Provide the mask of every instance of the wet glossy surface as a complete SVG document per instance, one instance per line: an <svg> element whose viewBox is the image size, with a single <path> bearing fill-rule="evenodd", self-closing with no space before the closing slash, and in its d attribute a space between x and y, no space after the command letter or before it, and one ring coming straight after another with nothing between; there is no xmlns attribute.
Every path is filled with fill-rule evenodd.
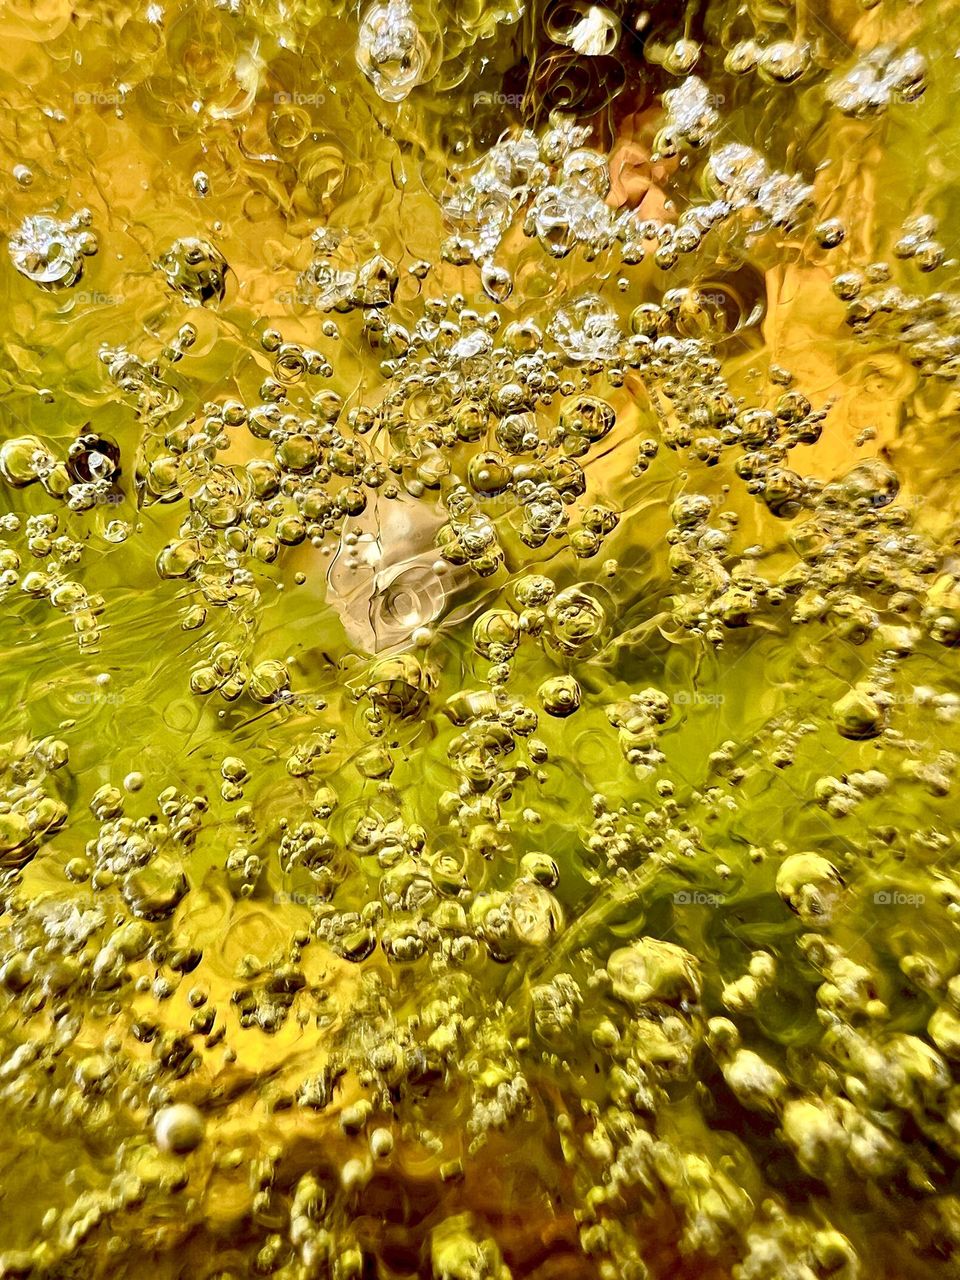
<svg viewBox="0 0 960 1280"><path fill-rule="evenodd" d="M4 337L0 349L0 869L1 1276L514 1280L893 1280L960 1275L960 960L956 798L960 708L956 458L960 322L956 250L958 21L954 5L602 6L214 3L8 2L0 7Z"/></svg>

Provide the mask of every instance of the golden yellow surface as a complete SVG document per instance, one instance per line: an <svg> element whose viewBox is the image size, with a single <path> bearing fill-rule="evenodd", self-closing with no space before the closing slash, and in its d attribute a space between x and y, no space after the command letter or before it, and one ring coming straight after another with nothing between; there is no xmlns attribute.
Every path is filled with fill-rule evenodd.
<svg viewBox="0 0 960 1280"><path fill-rule="evenodd" d="M412 4L423 52L419 81L401 101L385 101L354 55L371 7L273 0L0 0L0 298L0 526L0 869L0 1276L432 1280L913 1280L960 1275L960 978L956 866L960 595L957 579L957 201L960 26L955 4L654 5ZM608 210L661 226L713 198L709 156L737 143L812 191L798 217L771 223L752 196L670 266L621 260L618 244L554 258L525 225L521 196L492 257L513 279L504 301L484 293L479 264L449 251L452 196L465 191L498 141L557 129L559 110L609 164ZM273 399L326 451L317 417L331 391L344 401L335 428L388 470L359 510L317 536L274 539L299 490L339 494L349 483L317 460L295 465L250 413ZM517 492L524 464L556 462L564 407L586 393L612 405L617 424L581 456L586 491L563 506L570 526L531 546ZM616 354L593 362L560 354L550 321L585 292L601 294L627 336L640 306L661 307L659 333L696 347L679 375ZM475 483L479 453L496 450L519 321L535 324L559 389L531 402L540 445L514 457L506 498ZM302 281L320 228L346 231L340 262L354 271L381 254L397 277L391 305L308 306ZM84 208L97 246L68 287L44 289L15 265L17 235L37 215L67 223ZM885 46L926 60L923 93L889 90L880 110L844 113L835 86ZM744 415L796 392L822 429L751 477ZM227 262L224 298L199 304L168 282L164 255L189 236L209 242ZM441 554L458 483L470 489L500 548L492 574ZM704 147L664 147L665 99L692 75L702 78L718 121ZM87 509L71 509L70 443L90 433L119 447L119 471ZM595 638L564 645L558 604L523 599L535 573L600 617ZM723 61L745 39L805 50L796 82ZM897 250L908 220L930 215L943 261L927 272ZM28 436L51 455L51 469L23 484L4 449ZM219 517L265 461L280 466L276 493ZM836 277L860 272L862 297L898 287L864 328ZM591 556L574 554L596 503L618 517ZM486 323L499 364L449 349ZM163 1135L169 1106L201 1127L182 1151ZM145 910L140 878L181 885L167 909ZM801 497L778 514L769 472L783 467ZM706 364L712 359L733 405L727 438ZM459 411L487 395L477 436L456 435ZM306 822L322 848L289 850ZM581 700L570 716L555 713L574 680ZM133 844L110 847L122 807ZM675 62L680 37L698 46L689 69ZM843 224L842 244L823 246L825 220ZM684 504L700 495L707 514L685 525ZM280 376L306 350L317 371Z"/></svg>

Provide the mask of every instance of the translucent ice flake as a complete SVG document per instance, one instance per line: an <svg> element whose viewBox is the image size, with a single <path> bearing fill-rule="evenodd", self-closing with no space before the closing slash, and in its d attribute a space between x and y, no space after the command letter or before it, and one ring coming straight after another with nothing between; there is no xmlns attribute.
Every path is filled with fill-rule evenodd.
<svg viewBox="0 0 960 1280"><path fill-rule="evenodd" d="M551 36L558 42L566 45L585 57L596 57L608 55L616 48L620 34L620 20L616 14L599 5L581 4L575 5L576 19L566 27L551 32Z"/></svg>

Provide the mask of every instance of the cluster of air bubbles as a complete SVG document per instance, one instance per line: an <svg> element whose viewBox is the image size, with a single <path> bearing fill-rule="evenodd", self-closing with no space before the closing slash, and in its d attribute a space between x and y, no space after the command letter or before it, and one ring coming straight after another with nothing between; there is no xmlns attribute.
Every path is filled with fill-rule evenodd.
<svg viewBox="0 0 960 1280"><path fill-rule="evenodd" d="M861 57L854 66L837 77L827 88L829 100L844 114L858 119L879 115L895 102L913 103L925 92L927 70L925 58L916 50L911 48L899 53L893 46L881 45Z"/></svg>
<svg viewBox="0 0 960 1280"><path fill-rule="evenodd" d="M549 334L568 358L577 362L593 360L609 361L617 356L622 338L616 314L612 307L597 294L585 294L558 309L548 329Z"/></svg>
<svg viewBox="0 0 960 1280"><path fill-rule="evenodd" d="M364 258L360 257L358 244L346 229L326 226L318 229L312 236L313 257L308 267L297 277L297 299L321 312L337 311L346 313L354 309L383 308L392 302L398 283L396 264L377 251Z"/></svg>
<svg viewBox="0 0 960 1280"><path fill-rule="evenodd" d="M960 1128L951 1064L960 1059L960 985L941 946L960 909L949 871L950 825L937 808L960 776L957 753L910 737L915 709L947 731L960 702L923 667L907 687L904 664L960 645L960 573L911 513L891 454L818 470L814 452L834 411L763 350L776 246L833 270L832 320L932 379L960 378L960 296L907 293L892 261L833 267L850 223L814 210L811 181L726 132L709 50L687 32L643 40L663 92L642 164L693 177L690 201L616 207L609 158L570 115L504 133L468 171L454 174L442 203L444 264L480 270L459 292L426 292L431 262L387 257L374 231L321 225L293 297L316 314L256 323L251 359L214 390L194 396L190 352L225 318L198 313L138 346L100 348L100 404L47 440L33 419L0 443L0 476L24 511L0 517L0 597L27 631L45 608L91 657L107 635L101 615L128 584L85 585L78 567L135 526L100 519L105 502L135 507L183 660L162 714L201 726L177 767L206 760L208 777L142 797L144 773L92 767L97 731L134 741L154 709L102 663L79 686L57 653L39 700L72 708L55 733L0 743L1 988L24 1039L0 1068L0 1094L54 1123L108 1135L123 1176L79 1198L60 1253L0 1259L0 1274L62 1266L101 1219L184 1190L198 1171L249 1205L258 1274L372 1275L373 1235L355 1221L389 1186L414 1202L433 1166L455 1199L468 1161L498 1163L508 1130L569 1164L550 1229L604 1280L642 1280L650 1205L694 1271L716 1257L739 1280L798 1275L857 1280L857 1252L821 1211L807 1217L777 1190L754 1205L753 1137L819 1186L856 1178L938 1192ZM355 60L382 101L400 105L429 77L428 19L405 0L386 0L363 10ZM475 1208L444 1217L439 1200L424 1250L408 1256L397 1229L396 1267L428 1266L437 1280L507 1280L511 1272ZM29 217L9 242L15 268L47 289L72 285L95 244L78 218ZM827 82L831 102L857 118L923 91L919 56L879 48ZM894 962L882 969L856 916L889 864L915 875L931 906L913 933L897 919ZM227 260L201 235L178 238L154 262L173 301L214 310L226 299ZM800 35L742 40L740 25L723 67L777 85L814 80L816 47ZM546 20L563 57L605 58L621 45L620 14L579 0ZM891 254L930 272L945 262L936 221L924 213L905 222ZM526 259L552 272L572 254L570 285L538 303L511 268ZM297 1052L250 1075L237 1050L260 1035ZM228 1128L254 1090L277 1146ZM58 872L78 900L27 892L21 874ZM894 812L913 787L930 813L907 838ZM713 1140L737 1107L757 1118L738 1143ZM935 1252L960 1235L946 1205ZM709 954L731 920L743 943ZM90 731L73 776L67 739ZM231 1239L222 1275L243 1270ZM909 1018L893 1007L909 983ZM304 610L284 629L290 597Z"/></svg>
<svg viewBox="0 0 960 1280"><path fill-rule="evenodd" d="M7 251L16 270L45 290L53 291L74 286L82 276L85 257L95 255L98 247L97 237L89 230L92 223L92 213L84 208L64 222L49 215L33 215L26 217L16 232L10 238Z"/></svg>
<svg viewBox="0 0 960 1280"><path fill-rule="evenodd" d="M724 70L733 75L742 76L756 72L761 79L771 84L791 84L803 79L813 68L813 49L809 43L801 39L785 39L764 42L754 39L737 41L727 52L724 59Z"/></svg>
<svg viewBox="0 0 960 1280"><path fill-rule="evenodd" d="M711 153L706 169L707 185L734 210L747 210L762 219L756 229L766 226L792 228L810 212L813 202L813 188L798 176L772 170L760 153L744 144L732 142Z"/></svg>
<svg viewBox="0 0 960 1280"><path fill-rule="evenodd" d="M355 55L358 66L384 101L393 103L402 102L420 82L429 58L429 51L414 16L410 0L378 0L365 11L361 21Z"/></svg>
<svg viewBox="0 0 960 1280"><path fill-rule="evenodd" d="M674 157L682 148L698 149L710 142L719 127L720 117L714 98L705 82L698 77L692 75L685 78L680 85L664 93L663 98L666 120L654 139L654 151L662 157Z"/></svg>
<svg viewBox="0 0 960 1280"><path fill-rule="evenodd" d="M812 205L812 189L801 177L773 169L757 151L740 143L727 143L710 152L704 178L712 200L688 206L676 220L643 218L636 208L613 209L608 201L611 182L608 158L585 145L590 133L556 111L540 138L528 129L499 140L473 170L459 175L444 203L445 222L451 233L441 248L444 259L455 264L480 263L483 288L496 303L506 300L513 286L509 272L493 259L519 213L523 232L553 257L563 258L578 248L587 261L614 247L626 265L642 261L652 241L654 261L662 269L671 269L682 256L697 252L709 230L738 217L752 234L775 228L793 229L806 218ZM674 156L678 150L708 149L719 124L719 112L703 81L691 76L663 96L668 115L654 142L661 156Z"/></svg>
<svg viewBox="0 0 960 1280"><path fill-rule="evenodd" d="M932 272L944 264L945 256L944 246L937 238L938 224L936 218L928 214L922 214L906 221L903 226L901 235L894 246L894 253L898 258L913 261L922 272Z"/></svg>
<svg viewBox="0 0 960 1280"><path fill-rule="evenodd" d="M192 306L215 306L224 300L226 286L227 263L220 251L206 240L194 236L176 240L161 257L157 265L165 277L170 288L180 296L183 301Z"/></svg>
<svg viewBox="0 0 960 1280"><path fill-rule="evenodd" d="M960 294L943 290L930 296L913 293L894 283L890 264L878 261L863 269L846 271L834 277L832 287L836 296L846 304L846 324L864 341L891 343L900 350L922 377L952 383L960 376ZM943 252L941 245L927 236L934 233L933 223L923 216L907 225L895 248L898 256L915 259L921 270L933 270L940 264Z"/></svg>

